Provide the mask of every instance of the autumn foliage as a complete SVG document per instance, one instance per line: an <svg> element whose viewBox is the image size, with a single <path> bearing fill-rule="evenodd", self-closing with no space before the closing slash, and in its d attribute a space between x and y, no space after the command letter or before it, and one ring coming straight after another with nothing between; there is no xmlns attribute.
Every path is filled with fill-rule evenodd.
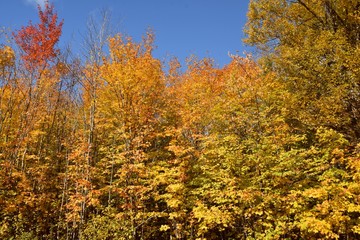
<svg viewBox="0 0 360 240"><path fill-rule="evenodd" d="M3 44L0 48L0 239L360 239L360 113L359 64L360 52L359 21L360 5L355 1L320 0L316 1L251 0L249 6L246 42L260 49L261 56L256 60L249 55L244 57L233 55L228 65L219 68L213 59L190 57L184 69L176 59L164 63L153 57L154 35L150 30L139 43L126 35L97 36L92 32L86 59L70 59L57 47L63 22L59 22L53 5L47 2L44 9L39 8L40 24L30 24L13 34L19 51Z"/></svg>
<svg viewBox="0 0 360 240"><path fill-rule="evenodd" d="M58 24L58 17L54 10L54 6L47 1L46 1L44 9L41 9L40 5L38 5L38 12L40 23L35 25L31 23L26 27L22 27L19 31L14 33L15 41L17 45L21 48L22 52L20 53L20 57L28 70L32 70L43 67L60 54L59 49L56 48L56 45L60 38L62 29L63 21Z"/></svg>

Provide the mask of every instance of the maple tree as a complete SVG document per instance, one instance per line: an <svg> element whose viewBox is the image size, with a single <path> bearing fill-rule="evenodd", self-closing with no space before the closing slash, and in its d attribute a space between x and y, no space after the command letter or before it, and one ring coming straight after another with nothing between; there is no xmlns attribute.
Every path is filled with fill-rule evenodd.
<svg viewBox="0 0 360 240"><path fill-rule="evenodd" d="M332 0L310 1L285 1L281 0L271 1L251 1L248 14L249 18L246 31L248 35L246 42L261 49L267 57L263 59L266 68L273 70L278 74L280 79L288 85L287 89L291 92L294 100L291 105L293 106L289 111L289 120L294 122L298 120L305 127L327 126L350 135L356 140L359 136L359 118L357 109L359 108L358 96L359 90L357 80L359 76L358 70L359 44L360 40L358 32L359 24L359 4L355 1L340 1Z"/></svg>
<svg viewBox="0 0 360 240"><path fill-rule="evenodd" d="M100 164L107 167L110 171L108 177L110 185L105 187L109 208L118 205L122 220L127 220L129 238L136 238L140 229L144 228L149 219L156 217L159 213L154 209L145 209L152 197L151 188L151 174L150 169L157 157L152 152L162 136L159 136L162 100L162 93L164 86L160 62L151 56L153 33L148 33L141 44L134 43L131 39L118 36L109 39L110 59L106 60L101 69L101 75L104 82L99 89L97 102L99 115L97 123L101 135L99 137L100 141L99 158Z"/></svg>
<svg viewBox="0 0 360 240"><path fill-rule="evenodd" d="M359 38L357 34L359 6L355 1L269 1L255 0L250 3L248 16L249 20L247 25L248 43L256 46L264 52L260 62L264 70L275 74L277 82L285 87L288 98L282 116L285 122L298 140L291 145L290 151L285 148L279 157L284 162L272 171L283 177L284 172L293 176L286 181L299 183L291 192L281 192L280 199L297 199L296 204L287 207L285 221L274 225L284 227L272 230L268 234L282 234L274 236L300 236L304 238L322 238L335 239L345 237L356 238L357 234L356 225L358 224L355 216L342 210L346 203L352 205L351 200L342 197L342 191L347 192L346 184L358 184L351 179L353 172L347 170L354 153L351 149L358 144L358 106L358 67L353 58L358 55ZM329 211L329 205L337 207ZM334 163L341 158L341 163ZM298 198L302 193L305 198ZM286 206L283 201L280 206ZM301 175L307 173L308 177ZM349 195L354 194L350 190ZM321 214L315 212L320 210Z"/></svg>
<svg viewBox="0 0 360 240"><path fill-rule="evenodd" d="M12 235L17 238L36 237L36 235L50 235L56 232L52 224L59 218L57 209L62 204L58 199L61 188L61 176L64 166L63 159L66 155L65 147L70 121L68 116L75 104L69 100L72 87L66 86L68 79L66 68L67 63L63 60L55 46L61 32L61 24L56 25L57 14L53 12L53 8L48 2L44 10L39 9L40 24L36 25L31 24L14 33L15 42L20 48L19 55L7 47L2 55L2 64L7 60L2 76L1 93L2 101L1 105L2 119L1 143L2 153L1 161L2 189L1 200L7 207L2 211L1 223L4 227L1 232L1 238L7 238Z"/></svg>
<svg viewBox="0 0 360 240"><path fill-rule="evenodd" d="M38 7L38 12L40 20L40 24L34 25L31 23L14 34L15 41L22 50L21 56L20 56L28 70L34 70L44 68L59 54L59 50L55 47L61 35L63 20L59 24L57 15L54 11L54 6L47 1L46 1L43 10L39 4Z"/></svg>
<svg viewBox="0 0 360 240"><path fill-rule="evenodd" d="M165 63L153 57L155 35L149 30L140 42L122 34L110 34L108 14L104 14L101 22L89 21L84 59L77 59L57 47L63 22L58 22L58 15L49 1L38 11L40 23L35 25L31 23L13 34L16 48L10 42L0 46L0 239L358 239L360 235L360 217L359 68L359 5L356 1L316 0L251 0L249 6L246 42L261 50L260 57L230 55L232 61L224 67L218 67L213 59L190 57L185 68L175 58Z"/></svg>

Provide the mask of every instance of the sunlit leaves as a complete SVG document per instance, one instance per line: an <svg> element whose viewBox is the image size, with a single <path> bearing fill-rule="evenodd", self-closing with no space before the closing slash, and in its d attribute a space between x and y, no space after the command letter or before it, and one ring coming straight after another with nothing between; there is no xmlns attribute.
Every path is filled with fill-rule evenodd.
<svg viewBox="0 0 360 240"><path fill-rule="evenodd" d="M14 34L16 42L22 51L21 58L24 62L25 65L28 70L38 70L44 67L51 61L59 54L59 50L55 46L58 41L61 34L63 22L57 23L58 19L57 15L54 11L54 6L47 1L46 0L45 6L43 11L39 4L38 8L38 12L40 20L40 24L34 25L31 23Z"/></svg>
<svg viewBox="0 0 360 240"><path fill-rule="evenodd" d="M358 5L353 1L332 1L328 0L316 1L270 1L254 0L250 2L249 18L246 31L248 35L247 42L253 44L262 49L267 57L263 59L264 67L274 70L280 80L285 84L292 95L293 101L289 107L289 114L288 118L300 120L303 125L308 127L325 126L346 132L355 138L359 136L359 118L357 109L359 105L358 97L359 87L357 82L359 65L353 61L359 58L358 51L360 38L358 33L359 23L354 22L354 15L358 15Z"/></svg>
<svg viewBox="0 0 360 240"><path fill-rule="evenodd" d="M9 66L13 66L15 62L15 54L13 50L13 49L8 46L5 46L0 49L0 71L3 72L5 68L5 67Z"/></svg>
<svg viewBox="0 0 360 240"><path fill-rule="evenodd" d="M154 35L149 31L140 43L120 34L109 37L107 43L100 35L83 64L78 60L68 63L55 46L61 34L62 22L58 23L52 4L47 3L44 10L39 9L40 24L31 24L14 34L20 53L7 45L0 48L0 213L0 239L33 239L37 237L53 239L323 239L358 239L360 235L360 209L359 80L358 9L356 1L317 1L253 0L250 5L247 42L261 48L263 54L257 61L249 55L245 57L231 55L232 61L224 67L217 66L214 60L191 57L184 72L176 59L171 60L168 71L163 63L152 55L154 47Z"/></svg>

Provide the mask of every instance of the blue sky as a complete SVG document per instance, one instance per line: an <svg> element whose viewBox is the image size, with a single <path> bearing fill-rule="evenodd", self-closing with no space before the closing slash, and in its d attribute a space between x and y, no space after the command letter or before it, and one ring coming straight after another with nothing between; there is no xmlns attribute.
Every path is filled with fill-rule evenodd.
<svg viewBox="0 0 360 240"><path fill-rule="evenodd" d="M200 58L207 57L213 58L218 65L222 66L230 62L228 52L234 54L252 51L244 45L242 39L244 38L243 29L246 22L246 14L249 1L245 0L52 0L60 19L64 19L63 33L61 38L60 47L70 43L76 53L80 53L79 48L81 47L82 37L85 33L86 25L90 15L97 16L104 9L111 13L112 26L118 32L132 36L136 40L140 40L146 29L151 28L156 34L155 44L157 48L154 52L154 56L162 60L168 59L172 56L176 56L183 64L187 56L194 55ZM38 21L36 3L42 4L43 0L0 0L1 5L0 12L0 26L16 30L27 24L30 20L35 23Z"/></svg>

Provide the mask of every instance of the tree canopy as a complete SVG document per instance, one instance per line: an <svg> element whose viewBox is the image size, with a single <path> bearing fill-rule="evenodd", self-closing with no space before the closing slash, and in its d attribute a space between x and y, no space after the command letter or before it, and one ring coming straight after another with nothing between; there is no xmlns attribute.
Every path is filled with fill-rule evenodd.
<svg viewBox="0 0 360 240"><path fill-rule="evenodd" d="M39 24L30 23L14 33L13 44L0 45L0 239L268 239L360 239L360 80L360 4L355 0L250 0L245 42L257 48L260 53L257 57L232 55L230 64L220 68L213 59L190 57L184 69L175 58L165 63L153 56L155 34L148 30L140 43L121 33L109 34L106 15L103 22L89 27L86 58L77 59L57 45L61 36L63 21L59 19L53 5L47 1L44 9L38 8Z"/></svg>

